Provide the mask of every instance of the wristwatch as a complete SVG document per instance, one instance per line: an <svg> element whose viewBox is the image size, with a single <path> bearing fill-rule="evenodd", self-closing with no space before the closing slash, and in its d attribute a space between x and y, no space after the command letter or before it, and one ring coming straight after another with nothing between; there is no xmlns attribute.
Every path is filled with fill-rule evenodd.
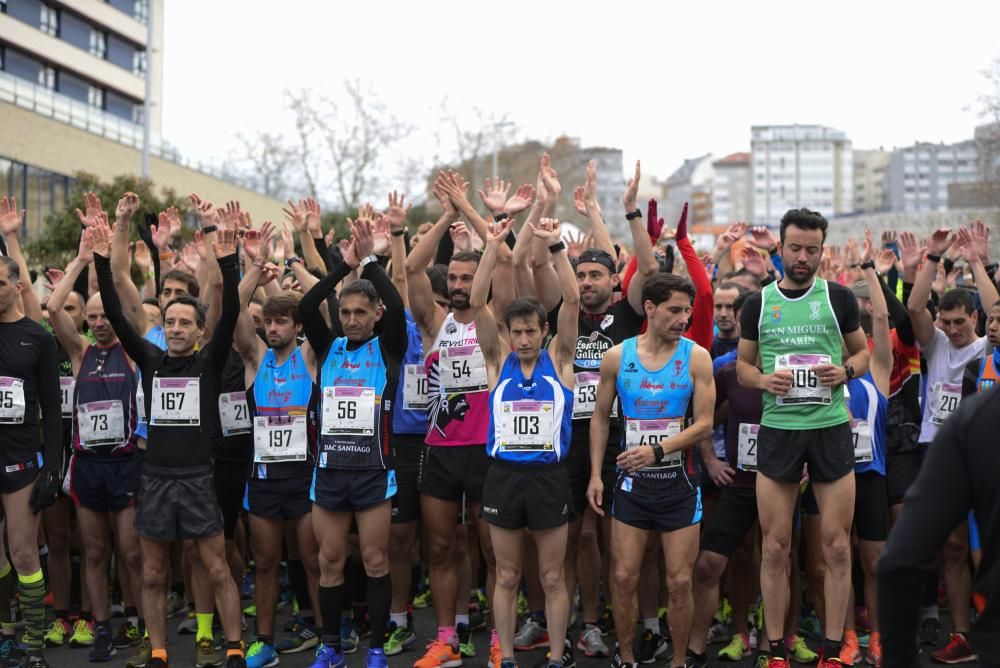
<svg viewBox="0 0 1000 668"><path fill-rule="evenodd" d="M855 371L852 365L846 363L843 368L844 368L846 376L846 380L851 380L855 378Z"/></svg>
<svg viewBox="0 0 1000 668"><path fill-rule="evenodd" d="M665 455L662 444L658 443L652 446L652 451L654 455L654 460L655 464L660 464L662 461Z"/></svg>
<svg viewBox="0 0 1000 668"><path fill-rule="evenodd" d="M298 255L294 255L285 259L285 264L286 268L290 268L296 262L302 262L302 260Z"/></svg>
<svg viewBox="0 0 1000 668"><path fill-rule="evenodd" d="M378 260L377 255L371 254L360 260L359 267L360 269L364 269L367 265L373 262L377 262Z"/></svg>
<svg viewBox="0 0 1000 668"><path fill-rule="evenodd" d="M640 209L636 208L635 210L631 212L626 214L626 220L630 221L634 219L642 217L642 213Z"/></svg>

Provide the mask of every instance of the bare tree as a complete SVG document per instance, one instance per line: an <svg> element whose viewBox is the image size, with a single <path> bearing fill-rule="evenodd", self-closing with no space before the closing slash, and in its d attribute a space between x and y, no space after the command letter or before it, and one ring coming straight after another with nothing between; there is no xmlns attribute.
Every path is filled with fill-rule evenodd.
<svg viewBox="0 0 1000 668"><path fill-rule="evenodd" d="M378 175L386 150L410 133L413 129L393 114L374 92L364 89L358 79L344 81L342 100L330 99L310 91L286 92L289 105L294 114L299 165L311 196L320 199L320 190L329 187L335 192L342 210L349 210L357 207L366 195L372 195L380 185Z"/></svg>
<svg viewBox="0 0 1000 668"><path fill-rule="evenodd" d="M284 137L278 134L258 131L252 138L239 133L238 138L243 148L241 157L244 162L249 164L253 175L259 182L263 194L281 200L288 196L288 191L294 184L293 170L297 168L295 151L288 146Z"/></svg>

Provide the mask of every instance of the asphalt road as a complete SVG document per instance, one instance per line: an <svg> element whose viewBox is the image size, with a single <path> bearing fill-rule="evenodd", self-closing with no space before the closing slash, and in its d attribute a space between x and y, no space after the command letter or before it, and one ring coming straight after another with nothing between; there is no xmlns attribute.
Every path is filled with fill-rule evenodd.
<svg viewBox="0 0 1000 668"><path fill-rule="evenodd" d="M413 662L421 655L424 643L435 635L434 621L431 609L415 611L414 621L419 643L411 650L389 659L390 668L411 668ZM170 665L175 668L194 666L194 635L177 635L176 628L182 617L178 616L168 621ZM46 657L53 668L92 665L88 662L86 649L57 648L46 651ZM464 666L480 668L486 666L488 654L489 631L480 631L473 636L478 654L473 658L464 660ZM292 668L310 667L313 659L312 650L300 653L280 656L280 665ZM545 659L545 650L538 650L533 652L518 653L517 658L521 668L531 668ZM361 668L365 665L367 642L363 640L357 652L348 656L348 667ZM577 657L577 665L581 668L608 668L609 659L589 659L581 655ZM106 666L121 667L132 654L131 648L119 652ZM752 659L747 659L737 664L710 660L710 666L752 666ZM946 631L951 625L943 611L941 640L943 645L947 638ZM291 616L287 613L279 613L276 627L280 628ZM252 619L245 636L248 642L252 642ZM933 666L926 654L922 657L921 666ZM709 646L710 658L723 645ZM666 668L669 664L665 661L657 661L655 666ZM575 628L571 633L574 642L580 632ZM113 623L116 631L122 620L115 619ZM604 638L607 645L613 646L613 638ZM979 663L962 664L973 668Z"/></svg>

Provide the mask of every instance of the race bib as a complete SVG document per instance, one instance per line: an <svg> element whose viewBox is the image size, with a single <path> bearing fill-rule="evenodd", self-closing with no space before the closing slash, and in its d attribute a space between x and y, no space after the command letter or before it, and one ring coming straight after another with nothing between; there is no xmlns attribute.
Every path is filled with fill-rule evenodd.
<svg viewBox="0 0 1000 668"><path fill-rule="evenodd" d="M873 452L870 425L868 421L852 419L851 424L852 435L854 454L856 463L865 463L873 461Z"/></svg>
<svg viewBox="0 0 1000 668"><path fill-rule="evenodd" d="M757 451L759 424L747 423L740 423L738 431L738 459L737 466L740 470L752 472L757 471Z"/></svg>
<svg viewBox="0 0 1000 668"><path fill-rule="evenodd" d="M440 387L442 392L446 394L465 393L485 391L489 388L485 361L479 345L440 348L439 365Z"/></svg>
<svg viewBox="0 0 1000 668"><path fill-rule="evenodd" d="M307 460L307 439L306 416L299 416L256 416L253 422L254 444L254 461L258 463L269 463Z"/></svg>
<svg viewBox="0 0 1000 668"><path fill-rule="evenodd" d="M124 411L120 400L111 400L80 404L77 408L77 426L80 445L85 448L89 448L106 445L119 445L124 441L125 433Z"/></svg>
<svg viewBox="0 0 1000 668"><path fill-rule="evenodd" d="M626 419L625 441L626 449L630 449L642 446L654 446L682 432L682 418L651 420ZM682 451L675 452L666 454L660 464L655 464L641 470L656 470L682 466L683 460Z"/></svg>
<svg viewBox="0 0 1000 668"><path fill-rule="evenodd" d="M249 433L251 429L251 422L249 418L245 392L238 391L227 393L221 393L219 397L219 408L220 422L223 433L225 437Z"/></svg>
<svg viewBox="0 0 1000 668"><path fill-rule="evenodd" d="M404 368L403 383L403 408L409 410L426 410L428 406L428 387L426 369L422 364L405 364Z"/></svg>
<svg viewBox="0 0 1000 668"><path fill-rule="evenodd" d="M71 377L60 377L61 405L62 418L71 418L73 413L73 400L75 385L75 378Z"/></svg>
<svg viewBox="0 0 1000 668"><path fill-rule="evenodd" d="M792 372L792 386L784 396L775 396L776 405L781 406L785 405L808 404L831 405L831 388L820 385L817 375L812 371L812 367L823 364L831 364L831 359L830 355L807 354L775 355L775 371L786 370Z"/></svg>
<svg viewBox="0 0 1000 668"><path fill-rule="evenodd" d="M585 419L591 417L596 407L596 400L600 374L593 372L580 372L575 374L574 397L573 419ZM618 417L617 402L612 406L611 417Z"/></svg>
<svg viewBox="0 0 1000 668"><path fill-rule="evenodd" d="M154 375L152 387L152 400L150 420L151 425L170 427L171 426L200 426L200 383L198 378L162 378Z"/></svg>
<svg viewBox="0 0 1000 668"><path fill-rule="evenodd" d="M542 401L523 400L502 402L500 415L495 417L497 446L500 451L531 452L553 450L553 430L552 426L553 410L553 401Z"/></svg>
<svg viewBox="0 0 1000 668"><path fill-rule="evenodd" d="M375 410L375 389L370 387L328 386L323 388L322 435L351 435L370 436L374 435Z"/></svg>
<svg viewBox="0 0 1000 668"><path fill-rule="evenodd" d="M16 378L0 376L0 424L23 424L25 412L25 400L23 388L23 380Z"/></svg>
<svg viewBox="0 0 1000 668"><path fill-rule="evenodd" d="M934 383L931 393L930 422L936 425L942 425L958 407L962 396L962 388L960 384L940 383Z"/></svg>

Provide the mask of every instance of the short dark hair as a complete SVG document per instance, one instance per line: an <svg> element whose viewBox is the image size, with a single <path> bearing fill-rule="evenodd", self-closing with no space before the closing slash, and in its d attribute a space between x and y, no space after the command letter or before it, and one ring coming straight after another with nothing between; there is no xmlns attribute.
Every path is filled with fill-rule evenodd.
<svg viewBox="0 0 1000 668"><path fill-rule="evenodd" d="M262 305L262 317L267 318L273 318L279 316L289 316L296 325L300 323L298 306L303 294L290 290L285 290L269 297Z"/></svg>
<svg viewBox="0 0 1000 668"><path fill-rule="evenodd" d="M752 293L748 291L744 290L737 297L733 302L733 306L734 314L739 314L741 311L747 299Z"/></svg>
<svg viewBox="0 0 1000 668"><path fill-rule="evenodd" d="M480 253L471 250L469 251L460 251L453 254L449 262L473 262L479 264L481 257Z"/></svg>
<svg viewBox="0 0 1000 668"><path fill-rule="evenodd" d="M425 271L430 281L433 293L447 297L448 293L447 280L447 265L435 264L427 267Z"/></svg>
<svg viewBox="0 0 1000 668"><path fill-rule="evenodd" d="M643 286L641 293L641 302L651 301L656 306L669 300L674 292L682 292L688 295L693 302L696 294L695 286L687 279L672 274L658 273L648 279Z"/></svg>
<svg viewBox="0 0 1000 668"><path fill-rule="evenodd" d="M791 209L786 212L781 219L780 224L780 240L784 242L786 230L789 224L805 230L821 230L825 242L828 226L828 221L820 213L804 208L799 209Z"/></svg>
<svg viewBox="0 0 1000 668"><path fill-rule="evenodd" d="M715 288L718 290L735 290L741 295L749 291L745 287L736 283L728 281L724 281Z"/></svg>
<svg viewBox="0 0 1000 668"><path fill-rule="evenodd" d="M938 307L938 311L952 310L960 308L964 309L969 314L976 312L975 302L971 294L966 290L962 288L953 288L946 291L941 298Z"/></svg>
<svg viewBox="0 0 1000 668"><path fill-rule="evenodd" d="M533 315L537 317L540 327L544 327L548 319L548 315L545 309L537 299L533 297L515 299L506 308L504 315L505 325L509 328L512 320L516 318L529 318Z"/></svg>
<svg viewBox="0 0 1000 668"><path fill-rule="evenodd" d="M343 287L339 295L340 300L347 296L354 295L362 295L368 299L373 307L377 308L380 302L380 298L378 293L373 284L367 279L358 279Z"/></svg>
<svg viewBox="0 0 1000 668"><path fill-rule="evenodd" d="M182 295L171 300L163 310L164 318L170 307L174 305L185 305L190 306L195 310L196 320L196 324L201 328L205 328L207 313L207 309L205 305L197 299L189 295Z"/></svg>
<svg viewBox="0 0 1000 668"><path fill-rule="evenodd" d="M18 263L13 259L9 257L0 255L0 266L4 266L7 268L9 276L13 281L20 281L20 271Z"/></svg>
<svg viewBox="0 0 1000 668"><path fill-rule="evenodd" d="M195 277L189 273L185 271L177 269L172 269L162 276L161 281L161 289L165 284L169 280L185 283L188 294L198 299L200 292L200 287Z"/></svg>

